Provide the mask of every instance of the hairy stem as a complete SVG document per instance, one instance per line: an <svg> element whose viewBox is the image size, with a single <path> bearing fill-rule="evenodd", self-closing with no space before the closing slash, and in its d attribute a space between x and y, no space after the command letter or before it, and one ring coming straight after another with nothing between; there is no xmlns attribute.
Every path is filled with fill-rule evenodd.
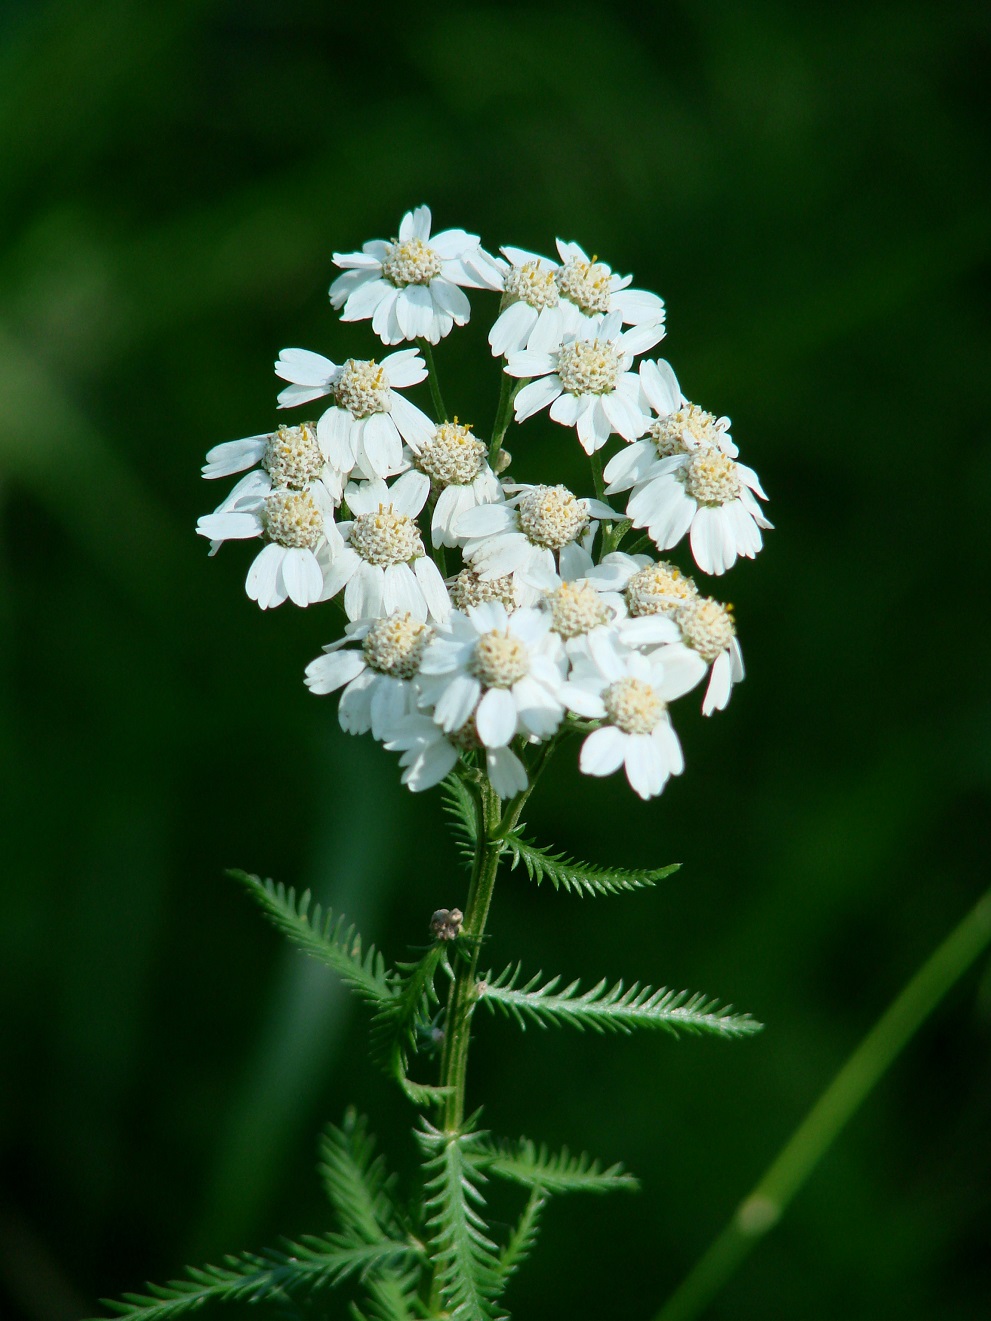
<svg viewBox="0 0 991 1321"><path fill-rule="evenodd" d="M755 1245L774 1225L847 1123L910 1039L951 988L991 943L991 888L930 957L860 1043L751 1192L740 1204L731 1220L656 1317L654 1321L690 1321L699 1315L736 1271Z"/></svg>

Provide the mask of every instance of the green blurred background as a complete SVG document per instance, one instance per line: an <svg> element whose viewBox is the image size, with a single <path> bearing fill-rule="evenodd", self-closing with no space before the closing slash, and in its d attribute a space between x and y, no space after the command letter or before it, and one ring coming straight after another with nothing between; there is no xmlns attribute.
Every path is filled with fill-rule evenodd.
<svg viewBox="0 0 991 1321"><path fill-rule="evenodd" d="M6 4L1 13L0 415L3 900L0 928L0 1315L26 1321L76 1321L108 1296L229 1250L328 1226L313 1165L318 1128L356 1100L400 1169L413 1163L408 1110L367 1063L365 1022L323 970L288 952L221 870L233 864L315 890L396 958L424 939L429 913L465 897L435 793L415 800L399 786L394 759L337 729L334 702L310 697L300 679L336 617L318 609L260 613L242 591L249 554L235 545L211 562L193 524L221 495L197 477L206 448L274 425L275 353L297 343L340 357L374 351L370 328L341 326L326 304L331 252L393 233L405 208L428 201L437 224L548 252L556 235L576 240L669 301L667 352L690 396L734 418L734 435L766 484L777 529L724 583L736 607L750 674L725 714L706 722L689 701L679 721L689 772L646 806L619 781L589 782L566 755L529 810L530 831L583 857L685 867L658 892L580 903L508 878L497 892L490 961L576 974L637 976L716 993L768 1022L752 1043L614 1041L479 1022L469 1091L491 1126L623 1160L644 1180L639 1197L555 1204L541 1245L508 1299L518 1319L652 1316L867 1027L987 884L991 726L988 686L988 12L982 4L713 4L343 7L306 0L84 0ZM962 981L857 1118L783 1221L712 1308L712 1321L983 1319L989 1306L991 976L986 967ZM484 432L492 420L496 372L483 343L495 300L475 297L476 321L438 352L448 398ZM544 419L516 437L519 477L582 482L575 439ZM325 1297L318 1315L345 1316L344 1298Z"/></svg>

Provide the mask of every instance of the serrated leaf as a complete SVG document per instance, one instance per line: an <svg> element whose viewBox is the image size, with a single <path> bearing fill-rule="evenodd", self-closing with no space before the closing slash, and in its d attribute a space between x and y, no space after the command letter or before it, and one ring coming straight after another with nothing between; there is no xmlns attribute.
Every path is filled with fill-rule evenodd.
<svg viewBox="0 0 991 1321"><path fill-rule="evenodd" d="M504 839L505 848L512 858L511 868L515 869L522 863L529 877L539 885L546 877L556 890L561 889L580 896L608 895L651 887L679 869L681 864L677 863L654 869L629 869L591 864L572 859L562 852L555 853L521 837L518 833L510 833Z"/></svg>
<svg viewBox="0 0 991 1321"><path fill-rule="evenodd" d="M413 1245L399 1242L356 1245L335 1234L288 1244L285 1251L227 1256L223 1265L189 1269L185 1280L171 1281L163 1286L148 1284L146 1293L127 1293L121 1301L105 1300L105 1304L117 1316L143 1321L173 1321L212 1302L288 1301L293 1295L333 1285L348 1277L395 1264L417 1252Z"/></svg>
<svg viewBox="0 0 991 1321"><path fill-rule="evenodd" d="M533 1251L539 1231L541 1214L547 1203L547 1196L542 1189L534 1187L531 1191L529 1198L520 1216L499 1256L499 1267L502 1277L502 1290L512 1277Z"/></svg>
<svg viewBox="0 0 991 1321"><path fill-rule="evenodd" d="M618 1190L635 1191L639 1186L637 1179L625 1171L619 1162L603 1169L600 1162L584 1154L572 1155L566 1147L552 1154L544 1144L539 1147L529 1139L524 1138L515 1143L501 1143L491 1150L491 1157L485 1167L488 1173L544 1192L558 1194L577 1192L603 1193Z"/></svg>
<svg viewBox="0 0 991 1321"><path fill-rule="evenodd" d="M491 1009L500 1009L525 1029L529 1021L541 1026L570 1024L578 1028L628 1033L637 1028L654 1028L672 1033L709 1034L727 1037L751 1036L764 1027L748 1014L736 1014L703 995L634 983L627 988L622 979L609 989L605 978L583 993L578 979L560 989L562 977L555 977L541 985L540 972L520 986L521 971L518 965L506 969L498 978L479 981L478 998Z"/></svg>
<svg viewBox="0 0 991 1321"><path fill-rule="evenodd" d="M432 1009L440 1003L433 983L437 971L446 959L447 950L444 942L436 942L416 964L399 965L392 997L380 1006L372 1025L372 1058L400 1083L409 1099L417 1106L429 1105L444 1098L448 1089L415 1083L408 1076L410 1057L417 1049L417 1033L428 1023Z"/></svg>
<svg viewBox="0 0 991 1321"><path fill-rule="evenodd" d="M341 1228L349 1234L370 1243L379 1243L401 1236L401 1227L392 1194L394 1180L387 1175L384 1158L374 1154L375 1142L368 1132L366 1119L349 1108L340 1127L328 1126L321 1138L318 1169Z"/></svg>
<svg viewBox="0 0 991 1321"><path fill-rule="evenodd" d="M498 1249L486 1233L486 1226L479 1209L485 1205L481 1189L485 1178L483 1166L485 1135L466 1128L454 1133L443 1132L424 1121L416 1136L426 1156L424 1193L427 1230L431 1238L433 1259L442 1298L453 1321L497 1321L495 1302L503 1282Z"/></svg>
<svg viewBox="0 0 991 1321"><path fill-rule="evenodd" d="M414 1321L423 1314L416 1304L416 1290L419 1276L415 1273L402 1276L392 1270L378 1273L367 1280L364 1285L371 1301L367 1313L362 1312L352 1304L352 1314L356 1321Z"/></svg>
<svg viewBox="0 0 991 1321"><path fill-rule="evenodd" d="M353 925L346 926L344 916L335 918L329 908L325 913L320 904L311 905L311 896L308 890L297 900L295 890L233 868L226 873L246 886L271 922L298 947L330 966L359 997L376 1007L389 1003L395 994L393 979L382 956L372 944L363 951L361 938Z"/></svg>
<svg viewBox="0 0 991 1321"><path fill-rule="evenodd" d="M471 791L459 776L452 773L443 780L441 795L441 805L451 819L451 827L459 853L470 868L474 863L480 826L477 804Z"/></svg>

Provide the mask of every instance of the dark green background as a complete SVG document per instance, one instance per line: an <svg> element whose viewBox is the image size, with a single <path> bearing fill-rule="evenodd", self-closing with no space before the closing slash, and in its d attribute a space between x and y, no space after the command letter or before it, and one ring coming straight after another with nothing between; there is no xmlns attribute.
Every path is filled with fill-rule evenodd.
<svg viewBox="0 0 991 1321"><path fill-rule="evenodd" d="M0 430L3 828L0 1314L32 1321L74 1321L110 1295L221 1252L328 1225L312 1163L319 1126L356 1100L401 1168L412 1162L406 1105L369 1068L363 1019L321 969L288 952L221 870L236 864L318 892L397 958L423 939L430 911L465 897L434 794L412 800L386 753L337 729L334 704L308 695L301 670L329 637L333 611L258 611L241 586L251 550L234 546L210 562L193 524L222 494L196 475L208 446L274 425L274 355L294 343L342 356L374 352L369 326L342 327L326 304L331 252L394 233L403 210L426 200L438 223L548 252L556 235L576 240L669 300L668 354L692 397L734 418L734 436L767 485L776 527L763 554L728 577L750 673L726 714L705 722L691 701L679 713L689 772L646 807L621 782L581 779L567 754L528 812L531 831L582 857L685 867L659 891L595 903L553 896L513 875L496 894L490 959L570 974L632 976L710 991L767 1021L767 1033L747 1043L606 1040L479 1022L469 1090L491 1126L623 1160L644 1180L640 1196L554 1205L541 1248L509 1298L518 1321L605 1316L646 1320L694 1260L867 1027L986 885L991 774L988 680L988 21L983 4L652 5L340 7L309 0L81 0L5 6L1 19ZM963 980L710 1315L733 1321L967 1321L988 1316L991 982L986 969ZM482 432L491 423L497 374L483 343L495 300L475 297L476 321L438 354L449 398ZM543 419L514 439L521 478L582 481L574 436Z"/></svg>

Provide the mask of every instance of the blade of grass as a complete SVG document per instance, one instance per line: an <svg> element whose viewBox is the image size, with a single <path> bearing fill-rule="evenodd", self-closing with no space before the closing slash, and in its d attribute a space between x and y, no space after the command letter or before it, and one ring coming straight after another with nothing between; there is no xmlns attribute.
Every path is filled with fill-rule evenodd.
<svg viewBox="0 0 991 1321"><path fill-rule="evenodd" d="M771 1230L846 1125L906 1045L953 986L991 944L991 888L916 973L847 1060L747 1197L739 1204L734 1215L669 1300L655 1316L655 1321L691 1321L700 1315L746 1259L758 1242Z"/></svg>

